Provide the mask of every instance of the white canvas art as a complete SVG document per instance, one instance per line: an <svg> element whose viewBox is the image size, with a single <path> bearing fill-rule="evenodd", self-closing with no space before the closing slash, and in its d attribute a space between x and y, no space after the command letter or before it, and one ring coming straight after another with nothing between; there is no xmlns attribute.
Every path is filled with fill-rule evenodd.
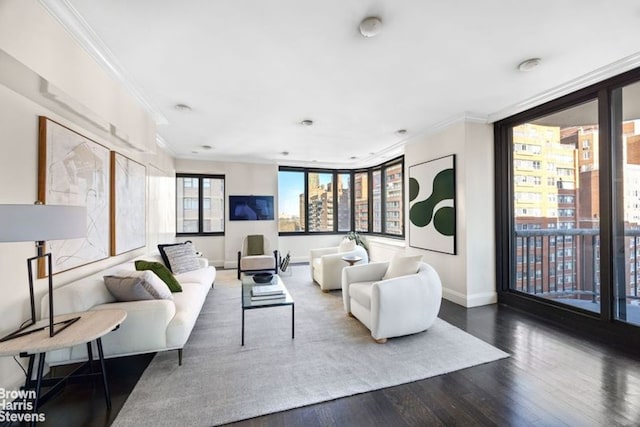
<svg viewBox="0 0 640 427"><path fill-rule="evenodd" d="M52 268L55 273L107 258L109 253L109 150L97 143L45 117L40 117L40 129L39 200L48 205L70 205L87 207L87 237L83 238L47 242L47 251L52 253ZM42 277L47 273L40 267L39 276Z"/></svg>
<svg viewBox="0 0 640 427"><path fill-rule="evenodd" d="M146 245L145 203L146 191L146 170L145 166L115 152L112 152L112 190L114 195L112 209L112 244L111 255L117 255Z"/></svg>
<svg viewBox="0 0 640 427"><path fill-rule="evenodd" d="M418 248L451 254L456 254L456 220L455 197L455 154L429 161L409 167L409 240L410 246Z"/></svg>

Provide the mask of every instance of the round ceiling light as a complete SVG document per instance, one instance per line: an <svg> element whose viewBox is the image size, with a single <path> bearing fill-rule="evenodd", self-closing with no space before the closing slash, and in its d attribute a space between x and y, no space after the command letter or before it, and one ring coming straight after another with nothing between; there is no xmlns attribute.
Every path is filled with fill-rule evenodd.
<svg viewBox="0 0 640 427"><path fill-rule="evenodd" d="M179 111L183 111L188 112L186 111L191 111L192 109L189 105L180 103L175 105L174 108Z"/></svg>
<svg viewBox="0 0 640 427"><path fill-rule="evenodd" d="M396 134L400 136L403 136L407 134L407 130L405 129L400 129L396 131Z"/></svg>
<svg viewBox="0 0 640 427"><path fill-rule="evenodd" d="M539 66L541 62L541 58L532 58L525 60L518 64L517 69L522 72L525 72L530 71Z"/></svg>
<svg viewBox="0 0 640 427"><path fill-rule="evenodd" d="M210 145L203 145L200 147L206 150L210 150L214 148Z"/></svg>
<svg viewBox="0 0 640 427"><path fill-rule="evenodd" d="M307 119L305 119L300 122L303 126L309 126L313 125L313 120Z"/></svg>
<svg viewBox="0 0 640 427"><path fill-rule="evenodd" d="M361 21L359 26L359 30L362 36L369 38L378 35L382 27L382 23L379 17L367 17Z"/></svg>

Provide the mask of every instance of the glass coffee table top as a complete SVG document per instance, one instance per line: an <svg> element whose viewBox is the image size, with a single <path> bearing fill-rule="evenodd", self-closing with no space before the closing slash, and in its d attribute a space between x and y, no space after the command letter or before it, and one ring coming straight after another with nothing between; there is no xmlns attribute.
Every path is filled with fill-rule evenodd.
<svg viewBox="0 0 640 427"><path fill-rule="evenodd" d="M242 288L242 309L261 308L269 306L294 305L294 302L286 287L279 276L274 273L273 278L269 283L257 283L253 280L253 276L243 274L241 278ZM283 292L282 296L270 296L258 297L261 299L256 299L252 297L252 291L254 287L267 286L271 286L276 285L282 288Z"/></svg>

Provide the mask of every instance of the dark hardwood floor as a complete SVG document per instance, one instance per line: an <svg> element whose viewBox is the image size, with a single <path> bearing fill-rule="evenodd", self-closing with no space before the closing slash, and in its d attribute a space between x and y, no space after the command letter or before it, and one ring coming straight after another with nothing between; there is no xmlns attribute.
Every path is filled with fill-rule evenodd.
<svg viewBox="0 0 640 427"><path fill-rule="evenodd" d="M472 426L640 426L640 357L622 349L608 347L507 307L496 305L467 309L444 300L439 317L511 354L509 358L420 381L233 423L237 426ZM108 367L113 403L113 409L107 413L100 384L82 383L69 385L41 408L46 415L45 426L105 426L111 423L150 360L150 355L108 360Z"/></svg>

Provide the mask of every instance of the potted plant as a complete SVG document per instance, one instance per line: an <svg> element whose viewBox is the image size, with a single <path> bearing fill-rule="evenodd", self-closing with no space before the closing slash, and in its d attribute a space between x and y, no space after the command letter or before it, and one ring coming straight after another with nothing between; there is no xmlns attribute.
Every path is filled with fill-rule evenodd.
<svg viewBox="0 0 640 427"><path fill-rule="evenodd" d="M362 246L368 253L368 249L364 241L360 235L355 231L351 231L347 233L346 238L350 240L354 240L355 241L357 245Z"/></svg>

